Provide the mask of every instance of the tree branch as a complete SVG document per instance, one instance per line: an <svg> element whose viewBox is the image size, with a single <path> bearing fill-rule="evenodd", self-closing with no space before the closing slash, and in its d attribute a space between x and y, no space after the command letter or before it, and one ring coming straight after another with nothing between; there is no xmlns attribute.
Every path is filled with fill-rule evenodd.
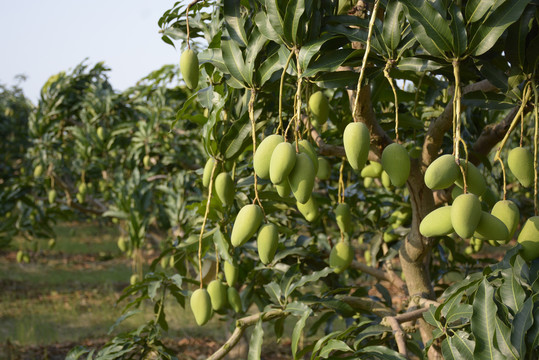
<svg viewBox="0 0 539 360"><path fill-rule="evenodd" d="M383 318L389 316L395 316L395 310L386 306L379 302L369 298L362 298L354 296L338 296L337 298L350 306L359 312L370 312L374 314Z"/></svg>
<svg viewBox="0 0 539 360"><path fill-rule="evenodd" d="M404 281L397 276L392 276L388 273L382 270L377 269L369 266L361 262L353 261L351 266L355 269L359 270L376 278L381 281L386 281L400 289L404 289L405 285Z"/></svg>

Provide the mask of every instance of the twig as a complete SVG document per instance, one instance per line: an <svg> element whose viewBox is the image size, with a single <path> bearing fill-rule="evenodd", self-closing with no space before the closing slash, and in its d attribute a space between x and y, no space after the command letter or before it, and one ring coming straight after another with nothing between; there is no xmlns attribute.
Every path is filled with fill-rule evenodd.
<svg viewBox="0 0 539 360"><path fill-rule="evenodd" d="M353 261L351 266L354 268L372 276L382 281L386 281L400 289L404 289L405 285L404 281L397 276L394 277L382 270L377 269L369 266L361 262Z"/></svg>
<svg viewBox="0 0 539 360"><path fill-rule="evenodd" d="M407 351L405 338L405 334L396 318L397 317L387 317L386 320L392 329L396 340L399 353L405 356L407 355Z"/></svg>
<svg viewBox="0 0 539 360"><path fill-rule="evenodd" d="M369 298L363 298L352 296L338 296L337 299L341 300L356 310L364 312L370 312L374 314L383 318L387 317L396 316L394 309L390 308L379 302Z"/></svg>

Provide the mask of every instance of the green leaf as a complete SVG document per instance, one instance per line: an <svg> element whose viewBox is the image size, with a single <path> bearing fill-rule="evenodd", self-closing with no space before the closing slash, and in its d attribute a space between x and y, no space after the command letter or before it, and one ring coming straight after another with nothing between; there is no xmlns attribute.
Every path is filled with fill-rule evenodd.
<svg viewBox="0 0 539 360"><path fill-rule="evenodd" d="M400 58L402 59L398 63L397 68L402 71L409 71L422 72L438 70L445 65L429 59L416 57Z"/></svg>
<svg viewBox="0 0 539 360"><path fill-rule="evenodd" d="M475 22L481 19L487 12L497 0L469 0L466 5L465 12L467 23Z"/></svg>
<svg viewBox="0 0 539 360"><path fill-rule="evenodd" d="M511 329L500 319L496 316L496 341L500 350L504 356L508 359L512 358L518 360L519 358L518 353L514 347L511 342Z"/></svg>
<svg viewBox="0 0 539 360"><path fill-rule="evenodd" d="M304 73L306 70L310 62L314 55L318 53L322 45L328 41L335 38L336 35L327 34L323 34L320 38L315 39L312 41L307 43L302 46L299 52L298 59L300 67Z"/></svg>
<svg viewBox="0 0 539 360"><path fill-rule="evenodd" d="M443 340L442 345L442 354L444 358L448 360L452 359L457 360L464 360L473 359L473 350L474 346L473 342L456 334ZM462 335L466 336L466 332Z"/></svg>
<svg viewBox="0 0 539 360"><path fill-rule="evenodd" d="M293 44L298 44L297 40L298 28L301 16L302 16L305 10L305 0L292 0L288 2L286 9L284 21L284 34L285 38Z"/></svg>
<svg viewBox="0 0 539 360"><path fill-rule="evenodd" d="M453 37L454 46L453 47L453 52L456 57L460 56L466 52L467 42L467 37L466 28L464 24L464 20L460 9L454 2L450 8L451 21L450 25Z"/></svg>
<svg viewBox="0 0 539 360"><path fill-rule="evenodd" d="M293 330L291 342L292 355L294 359L297 359L297 353L299 341L302 335L305 324L308 317L309 317L311 313L312 312L308 311L303 313L301 317L296 323Z"/></svg>
<svg viewBox="0 0 539 360"><path fill-rule="evenodd" d="M260 360L262 344L263 342L263 337L264 333L262 325L263 324L261 315L258 321L254 328L250 341L249 346L249 350L247 360Z"/></svg>
<svg viewBox="0 0 539 360"><path fill-rule="evenodd" d="M281 60L282 56L286 52L290 51L283 45L279 50L279 51L275 53L266 59L259 68L256 73L258 85L262 86L264 84L272 77L274 73L280 70L283 70L285 63L283 64Z"/></svg>
<svg viewBox="0 0 539 360"><path fill-rule="evenodd" d="M512 343L522 358L525 358L526 353L526 349L525 338L528 330L533 324L534 317L533 316L533 308L534 306L533 297L529 297L524 303L522 308L515 316L511 325L512 325L511 343Z"/></svg>
<svg viewBox="0 0 539 360"><path fill-rule="evenodd" d="M253 30L250 35L249 45L246 51L245 64L247 69L246 70L249 74L249 83L252 84L253 82L253 75L255 72L255 61L257 57L268 40L265 37L261 35L257 28L253 28Z"/></svg>
<svg viewBox="0 0 539 360"><path fill-rule="evenodd" d="M279 0L266 0L265 2L267 11L267 15L269 22L274 30L281 38L284 34L284 23L281 15L279 11Z"/></svg>
<svg viewBox="0 0 539 360"><path fill-rule="evenodd" d="M402 3L396 0L389 0L387 5L383 23L383 27L382 34L383 40L387 47L391 52L393 58L393 51L397 49L401 39L401 29L403 9Z"/></svg>
<svg viewBox="0 0 539 360"><path fill-rule="evenodd" d="M230 245L228 241L227 241L225 237L219 229L217 229L214 234L213 236L213 240L219 252L219 256L224 260L230 262L228 263L233 263L233 260L229 253L230 249Z"/></svg>
<svg viewBox="0 0 539 360"><path fill-rule="evenodd" d="M493 299L494 289L487 279L483 279L480 284L476 293L473 303L473 314L471 320L471 326L472 332L476 340L476 345L474 351L474 359L503 359L503 355L496 349L494 344L496 325L496 313L497 309Z"/></svg>
<svg viewBox="0 0 539 360"><path fill-rule="evenodd" d="M225 157L225 159L232 159L243 151L244 147L251 141L251 123L246 112L240 119L234 122L227 132L222 138L219 147L221 152ZM257 129L261 128L265 123L259 121L256 125ZM255 118L257 117L255 112Z"/></svg>
<svg viewBox="0 0 539 360"><path fill-rule="evenodd" d="M284 295L286 299L287 298L289 297L296 288L301 287L310 282L314 282L317 281L322 278L325 277L334 272L333 268L327 267L322 270L317 272L313 272L312 274L303 276L296 282L291 284L291 286L287 288L287 290Z"/></svg>
<svg viewBox="0 0 539 360"><path fill-rule="evenodd" d="M512 65L522 69L524 67L526 60L526 50L530 45L526 43L526 36L530 33L531 27L536 11L536 7L534 6L528 5L524 11L523 15L519 19L518 21L509 27L504 50L507 58Z"/></svg>
<svg viewBox="0 0 539 360"><path fill-rule="evenodd" d="M251 85L249 81L250 80L250 76L247 70L242 54L242 52L236 42L229 38L223 37L221 44L222 46L222 54L224 62L230 74L237 80L241 83L247 84Z"/></svg>
<svg viewBox="0 0 539 360"><path fill-rule="evenodd" d="M455 346L459 353L463 355L464 359L472 359L475 346L475 342L469 339L469 334L464 331L457 331L452 338L452 342L454 346Z"/></svg>
<svg viewBox="0 0 539 360"><path fill-rule="evenodd" d="M202 64L207 62L213 65L220 71L227 74L229 72L224 62L221 49L208 48L203 51L198 55L199 63Z"/></svg>
<svg viewBox="0 0 539 360"><path fill-rule="evenodd" d="M269 19L263 11L256 13L254 20L261 34L268 39L278 43L283 43L278 33L274 29L269 21Z"/></svg>
<svg viewBox="0 0 539 360"><path fill-rule="evenodd" d="M504 280L502 284L499 289L500 298L502 303L509 308L512 314L516 314L522 307L522 305L526 297L525 291L515 277L513 273L513 269L509 268L502 271L502 275Z"/></svg>
<svg viewBox="0 0 539 360"><path fill-rule="evenodd" d="M473 313L472 305L468 304L459 304L459 305L451 308L446 317L446 320L447 324L451 324L462 319L464 319L469 320L471 317Z"/></svg>
<svg viewBox="0 0 539 360"><path fill-rule="evenodd" d="M244 27L244 22L245 22L240 13L240 0L224 0L223 6L224 10L225 25L226 25L228 33L232 39L236 41L239 45L243 46L247 46L247 38Z"/></svg>
<svg viewBox="0 0 539 360"><path fill-rule="evenodd" d="M405 6L407 15L413 31L421 45L433 56L445 57L444 51L450 51L453 47L452 35L449 24L429 1L419 0L402 0Z"/></svg>
<svg viewBox="0 0 539 360"><path fill-rule="evenodd" d="M273 281L263 286L266 292L270 297L272 301L276 304L281 304L281 300L282 294L281 289L277 283Z"/></svg>
<svg viewBox="0 0 539 360"><path fill-rule="evenodd" d="M478 56L483 54L490 49L491 49L507 27L518 20L527 4L529 3L529 0L513 0L509 1L506 1L489 15L477 29L470 40L469 52L473 55Z"/></svg>
<svg viewBox="0 0 539 360"><path fill-rule="evenodd" d="M360 349L355 353L358 355L366 355L375 356L376 359L393 360L406 360L406 358L397 352L385 346L377 345L375 346L367 346Z"/></svg>
<svg viewBox="0 0 539 360"><path fill-rule="evenodd" d="M351 352L352 350L345 342L341 340L332 339L327 342L327 344L321 349L320 354L320 358L328 358L328 357L332 351L336 351Z"/></svg>
<svg viewBox="0 0 539 360"><path fill-rule="evenodd" d="M348 71L341 71L337 72L331 72L325 73L317 77L314 81L319 87L326 88L351 88L356 87L359 76L358 72Z"/></svg>
<svg viewBox="0 0 539 360"><path fill-rule="evenodd" d="M161 281L160 280L158 281L152 281L148 286L148 295L150 299L151 300L153 301L156 295L157 291L161 285Z"/></svg>
<svg viewBox="0 0 539 360"><path fill-rule="evenodd" d="M306 71L302 75L302 77L311 77L322 71L328 72L332 72L342 65L345 61L351 57L357 56L365 51L361 50L345 49L341 49L326 54L322 57L309 66Z"/></svg>

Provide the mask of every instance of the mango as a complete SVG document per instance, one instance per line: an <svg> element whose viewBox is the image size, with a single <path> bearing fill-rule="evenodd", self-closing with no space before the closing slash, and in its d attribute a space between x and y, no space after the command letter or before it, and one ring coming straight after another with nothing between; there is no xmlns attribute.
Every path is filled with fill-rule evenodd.
<svg viewBox="0 0 539 360"><path fill-rule="evenodd" d="M331 165L327 159L323 157L318 157L318 163L319 165L316 177L321 180L327 180L330 178L331 172Z"/></svg>
<svg viewBox="0 0 539 360"><path fill-rule="evenodd" d="M367 177L376 178L380 177L383 171L383 168L381 163L373 161L372 161L362 169L360 175L363 177Z"/></svg>
<svg viewBox="0 0 539 360"><path fill-rule="evenodd" d="M386 171L382 171L381 178L382 185L383 185L386 190L391 190L392 188L392 186L390 178Z"/></svg>
<svg viewBox="0 0 539 360"><path fill-rule="evenodd" d="M357 171L361 170L365 165L368 155L370 147L370 134L366 124L359 122L352 122L347 125L344 131L343 138L343 142L346 156L352 168Z"/></svg>
<svg viewBox="0 0 539 360"><path fill-rule="evenodd" d="M207 292L210 296L211 304L213 310L218 311L226 307L227 303L227 288L223 282L219 279L215 279L209 283L207 288Z"/></svg>
<svg viewBox="0 0 539 360"><path fill-rule="evenodd" d="M383 238L384 242L389 243L396 241L399 239L399 235L392 232L384 232L383 234Z"/></svg>
<svg viewBox="0 0 539 360"><path fill-rule="evenodd" d="M303 204L298 202L296 203L299 211L309 223L315 221L319 214L318 205L313 196L311 196L306 203Z"/></svg>
<svg viewBox="0 0 539 360"><path fill-rule="evenodd" d="M209 157L204 167L202 181L203 186L207 188L209 185L211 177L211 173L214 165L215 164L215 160L213 157Z"/></svg>
<svg viewBox="0 0 539 360"><path fill-rule="evenodd" d="M303 204L307 202L311 196L314 187L315 177L315 172L313 164L308 155L299 152L296 156L295 164L288 177L291 189L294 196L298 202Z"/></svg>
<svg viewBox="0 0 539 360"><path fill-rule="evenodd" d="M283 198L288 198L291 192L291 190L288 178L285 178L281 183L277 184L274 185L276 189L278 194Z"/></svg>
<svg viewBox="0 0 539 360"><path fill-rule="evenodd" d="M253 158L253 166L257 176L263 179L270 179L270 163L273 152L276 146L284 141L284 138L280 135L275 134L265 137L257 148Z"/></svg>
<svg viewBox="0 0 539 360"><path fill-rule="evenodd" d="M448 235L454 231L451 219L451 206L445 206L436 209L432 211L421 221L419 230L422 235L426 237L432 237Z"/></svg>
<svg viewBox="0 0 539 360"><path fill-rule="evenodd" d="M236 284L238 277L239 273L239 269L238 267L235 263L231 263L227 261L224 261L224 272L226 281L228 285L229 286L233 286Z"/></svg>
<svg viewBox="0 0 539 360"><path fill-rule="evenodd" d="M451 196L453 200L464 193L462 188L459 188L461 187L455 185L452 190L451 192Z"/></svg>
<svg viewBox="0 0 539 360"><path fill-rule="evenodd" d="M470 238L474 233L481 218L482 213L480 200L476 195L468 193L459 196L454 200L451 209L451 222L456 233L463 238Z"/></svg>
<svg viewBox="0 0 539 360"><path fill-rule="evenodd" d="M477 238L472 238L473 242L472 245L473 251L474 253L478 253L482 248L484 244L484 240Z"/></svg>
<svg viewBox="0 0 539 360"><path fill-rule="evenodd" d="M389 176L392 184L397 187L403 186L406 182L410 173L410 159L407 150L400 144L396 143L392 143L383 150L382 157L382 166Z"/></svg>
<svg viewBox="0 0 539 360"><path fill-rule="evenodd" d="M364 188L367 188L371 187L374 182L374 179L370 177L365 177L363 182Z"/></svg>
<svg viewBox="0 0 539 360"><path fill-rule="evenodd" d="M34 169L34 170L33 174L34 178L40 178L43 173L44 168L43 167L41 164L38 164Z"/></svg>
<svg viewBox="0 0 539 360"><path fill-rule="evenodd" d="M342 203L338 204L335 210L335 215L337 224L340 230L344 233L350 233L352 228L351 213L349 205L346 203Z"/></svg>
<svg viewBox="0 0 539 360"><path fill-rule="evenodd" d="M492 209L495 204L497 201L498 197L490 187L487 187L485 192L481 195L480 200L486 204L489 209Z"/></svg>
<svg viewBox="0 0 539 360"><path fill-rule="evenodd" d="M237 290L233 287L229 287L227 290L227 294L228 302L233 310L237 313L241 313L243 308L241 298Z"/></svg>
<svg viewBox="0 0 539 360"><path fill-rule="evenodd" d="M212 305L210 295L206 289L197 289L192 293L190 300L190 306L192 311L195 318L196 323L201 326L205 325L210 319L212 315Z"/></svg>
<svg viewBox="0 0 539 360"><path fill-rule="evenodd" d="M97 132L97 137L102 141L104 141L105 135L104 128L100 126L100 128L99 126L96 132Z"/></svg>
<svg viewBox="0 0 539 360"><path fill-rule="evenodd" d="M267 264L273 261L278 245L279 238L278 231L276 226L272 224L265 224L260 227L257 238L257 244L259 259L263 264Z"/></svg>
<svg viewBox="0 0 539 360"><path fill-rule="evenodd" d="M52 189L48 191L48 200L50 204L53 204L55 202L56 196L57 195L56 190Z"/></svg>
<svg viewBox="0 0 539 360"><path fill-rule="evenodd" d="M117 241L117 245L121 252L126 252L128 248L128 243L124 237L122 236L120 236Z"/></svg>
<svg viewBox="0 0 539 360"><path fill-rule="evenodd" d="M17 253L16 258L17 263L22 263L24 258L24 252L21 250L20 249Z"/></svg>
<svg viewBox="0 0 539 360"><path fill-rule="evenodd" d="M474 237L484 240L506 240L509 234L508 228L506 227L505 223L496 217L485 211L482 211L481 217L476 229L475 228Z"/></svg>
<svg viewBox="0 0 539 360"><path fill-rule="evenodd" d="M239 212L234 223L231 235L231 244L235 247L241 246L251 238L258 229L263 219L263 215L262 211L258 205L254 204L248 204L243 207Z"/></svg>
<svg viewBox="0 0 539 360"><path fill-rule="evenodd" d="M290 173L294 167L296 160L296 154L294 146L290 143L286 142L282 142L277 145L274 150L271 156L270 165L270 179L273 184L278 184L282 182Z"/></svg>
<svg viewBox="0 0 539 360"><path fill-rule="evenodd" d="M531 187L534 183L534 158L532 153L528 149L521 147L516 147L509 152L507 161L509 168L511 172L524 187Z"/></svg>
<svg viewBox="0 0 539 360"><path fill-rule="evenodd" d="M524 259L528 261L533 261L539 257L539 216L535 216L528 219L523 226L518 238L518 242L522 245L523 249L522 248L521 254Z"/></svg>
<svg viewBox="0 0 539 360"><path fill-rule="evenodd" d="M151 161L150 155L146 154L143 158L143 164L146 169L150 168L151 166L151 164L150 159Z"/></svg>
<svg viewBox="0 0 539 360"><path fill-rule="evenodd" d="M501 220L505 225L508 230L508 234L503 243L509 242L513 237L516 231L519 222L520 216L519 209L513 201L509 200L502 200L493 205L492 209L491 214Z"/></svg>
<svg viewBox="0 0 539 360"><path fill-rule="evenodd" d="M312 113L316 118L318 124L323 125L325 124L328 118L329 114L329 103L327 98L321 91L317 91L310 96L309 101L309 107Z"/></svg>
<svg viewBox="0 0 539 360"><path fill-rule="evenodd" d="M348 268L352 262L354 257L354 251L352 247L348 244L344 242L338 242L333 248L330 253L329 263L331 268L332 267L337 274L342 272Z"/></svg>
<svg viewBox="0 0 539 360"><path fill-rule="evenodd" d="M467 191L474 194L478 196L482 196L485 192L487 188L485 180L478 168L470 162L466 165L464 159L461 159L460 162L466 172ZM462 173L459 169L457 181L456 179L455 184L461 188L465 187L464 186Z"/></svg>
<svg viewBox="0 0 539 360"><path fill-rule="evenodd" d="M78 186L78 192L83 196L87 193L88 187L86 183L85 182L81 182Z"/></svg>
<svg viewBox="0 0 539 360"><path fill-rule="evenodd" d="M431 189L434 190L444 189L452 185L457 179L460 173L460 169L455 162L455 158L450 153L439 157L431 163L425 172L424 179L426 186Z"/></svg>
<svg viewBox="0 0 539 360"><path fill-rule="evenodd" d="M215 190L218 197L222 203L224 207L228 208L233 204L235 192L234 186L234 182L230 174L226 172L221 172L215 179Z"/></svg>
<svg viewBox="0 0 539 360"><path fill-rule="evenodd" d="M308 155L312 162L315 170L315 175L318 171L319 166L318 162L318 158L317 154L315 150L310 142L304 139L298 142L298 148L300 153L304 153ZM295 143L293 143L294 148L295 147Z"/></svg>
<svg viewBox="0 0 539 360"><path fill-rule="evenodd" d="M131 285L135 285L136 283L140 282L140 278L139 278L138 274L134 274L132 275L131 275L130 279L130 283Z"/></svg>
<svg viewBox="0 0 539 360"><path fill-rule="evenodd" d="M182 54L180 58L180 71L184 80L186 84L189 89L194 89L198 86L199 78L199 65L197 53L191 49L186 49Z"/></svg>

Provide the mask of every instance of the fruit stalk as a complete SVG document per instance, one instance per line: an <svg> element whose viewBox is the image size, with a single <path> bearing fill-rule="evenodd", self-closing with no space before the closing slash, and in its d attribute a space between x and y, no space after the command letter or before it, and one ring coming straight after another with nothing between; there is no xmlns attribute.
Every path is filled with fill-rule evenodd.
<svg viewBox="0 0 539 360"><path fill-rule="evenodd" d="M388 81L392 89L394 96L395 118L395 142L397 142L398 144L399 139L398 126L399 122L398 113L398 97L396 89L393 80L390 75L389 73L393 63L393 60L388 60L384 69L384 75Z"/></svg>
<svg viewBox="0 0 539 360"><path fill-rule="evenodd" d="M254 103L256 96L256 92L254 88L250 90L251 94L248 106L249 117L251 122L251 131L253 147L253 159L256 152L256 125L254 117ZM264 216L264 220L266 221L266 217L265 212L258 195L258 190L257 175L255 170L253 168L254 184L254 189L255 197L253 200L253 205L257 202L261 209Z"/></svg>
<svg viewBox="0 0 539 360"><path fill-rule="evenodd" d="M287 61L283 69L283 73L281 75L279 93L279 124L276 132L278 135L279 131L283 131L282 112L282 101L284 86L284 79L286 74L286 70L287 70L293 55L294 55L294 49L292 49L287 59ZM283 132L283 136L286 140L286 132Z"/></svg>
<svg viewBox="0 0 539 360"><path fill-rule="evenodd" d="M539 94L536 87L535 80L535 72L532 77L531 84L534 94L534 118L535 122L534 125L535 129L534 136L534 213L536 217L538 214L538 204L537 200L538 196L538 179L537 166L538 156L539 134L539 115L538 111L539 99Z"/></svg>

